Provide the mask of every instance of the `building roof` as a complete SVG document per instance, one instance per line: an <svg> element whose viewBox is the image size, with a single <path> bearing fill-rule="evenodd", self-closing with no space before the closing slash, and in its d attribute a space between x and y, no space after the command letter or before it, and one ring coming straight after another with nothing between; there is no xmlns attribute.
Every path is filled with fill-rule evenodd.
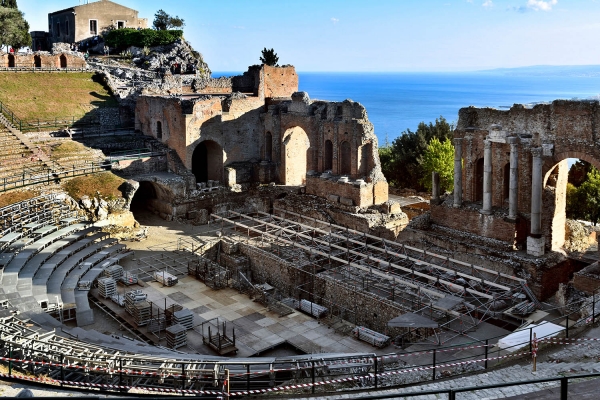
<svg viewBox="0 0 600 400"><path fill-rule="evenodd" d="M49 13L48 15L52 15L66 12L71 11L75 11L78 9L86 7L92 4L104 2L102 3L110 3L111 5L129 9L137 12L138 10L132 9L134 8L127 7L121 4L119 4L109 0L99 0L97 1L92 1L91 3L74 6L57 11Z"/></svg>

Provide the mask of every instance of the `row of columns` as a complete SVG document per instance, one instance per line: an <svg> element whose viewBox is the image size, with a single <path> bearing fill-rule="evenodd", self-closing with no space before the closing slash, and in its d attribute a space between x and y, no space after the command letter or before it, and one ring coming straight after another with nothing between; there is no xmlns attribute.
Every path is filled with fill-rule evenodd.
<svg viewBox="0 0 600 400"><path fill-rule="evenodd" d="M542 147L531 148L533 158L532 167L531 223L530 237L536 239L540 239L542 235L541 224L542 186ZM508 141L510 148L509 197L509 211L508 218L512 220L516 220L518 209L518 138L509 136ZM492 141L485 139L484 144L483 192L483 203L480 212L488 215L492 213ZM455 155L454 156L454 201L453 205L458 208L462 206L462 148L463 138L454 138Z"/></svg>

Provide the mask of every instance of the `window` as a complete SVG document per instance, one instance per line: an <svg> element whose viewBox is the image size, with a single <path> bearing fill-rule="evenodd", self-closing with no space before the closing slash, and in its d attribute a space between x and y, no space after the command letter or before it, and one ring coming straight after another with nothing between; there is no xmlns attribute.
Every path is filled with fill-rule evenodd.
<svg viewBox="0 0 600 400"><path fill-rule="evenodd" d="M117 29L120 29L125 28L125 21L117 21Z"/></svg>
<svg viewBox="0 0 600 400"><path fill-rule="evenodd" d="M159 121L157 121L156 126L157 139L162 139L162 123Z"/></svg>
<svg viewBox="0 0 600 400"><path fill-rule="evenodd" d="M57 22L56 27L56 31L55 33L57 37L60 36L60 22Z"/></svg>
<svg viewBox="0 0 600 400"><path fill-rule="evenodd" d="M91 20L89 21L90 29L90 34L97 35L97 20Z"/></svg>

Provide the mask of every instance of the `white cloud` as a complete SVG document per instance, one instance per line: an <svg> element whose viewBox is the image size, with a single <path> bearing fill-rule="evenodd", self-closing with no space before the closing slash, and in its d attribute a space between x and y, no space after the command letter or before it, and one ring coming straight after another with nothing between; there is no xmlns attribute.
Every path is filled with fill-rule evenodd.
<svg viewBox="0 0 600 400"><path fill-rule="evenodd" d="M558 0L528 0L527 7L536 11L551 11L552 7L557 4Z"/></svg>
<svg viewBox="0 0 600 400"><path fill-rule="evenodd" d="M339 21L339 19L334 17L332 17L331 20L334 25L338 23Z"/></svg>
<svg viewBox="0 0 600 400"><path fill-rule="evenodd" d="M493 1L491 0L485 0L482 5L485 8L489 8L493 7Z"/></svg>

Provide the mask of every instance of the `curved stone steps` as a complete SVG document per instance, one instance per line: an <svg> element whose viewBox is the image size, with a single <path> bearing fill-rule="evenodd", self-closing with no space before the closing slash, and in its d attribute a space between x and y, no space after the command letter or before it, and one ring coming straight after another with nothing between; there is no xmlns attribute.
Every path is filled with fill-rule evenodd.
<svg viewBox="0 0 600 400"><path fill-rule="evenodd" d="M16 290L16 286L19 273L31 258L45 248L54 242L61 239L75 231L84 229L88 224L80 223L61 228L51 225L38 229L34 233L40 232L42 236L29 245L25 246L5 267L0 278L0 282L6 294Z"/></svg>
<svg viewBox="0 0 600 400"><path fill-rule="evenodd" d="M37 302L48 301L47 288L46 284L55 269L72 256L83 250L98 240L100 240L108 236L108 234L104 232L99 232L78 241L55 254L38 269L32 280L33 287L32 288L34 297L39 301Z"/></svg>
<svg viewBox="0 0 600 400"><path fill-rule="evenodd" d="M75 242L82 239L92 233L96 232L101 228L95 227L91 227L83 230L77 231L52 244L41 251L27 262L27 263L20 271L17 282L17 291L23 295L32 295L32 281L34 276L42 265L57 252L65 248Z"/></svg>
<svg viewBox="0 0 600 400"><path fill-rule="evenodd" d="M108 238L92 244L84 249L78 252L70 257L53 270L46 282L46 294L49 299L56 300L61 305L61 287L65 278L70 271L98 252L102 251L105 247L110 246L115 243L118 239Z"/></svg>

